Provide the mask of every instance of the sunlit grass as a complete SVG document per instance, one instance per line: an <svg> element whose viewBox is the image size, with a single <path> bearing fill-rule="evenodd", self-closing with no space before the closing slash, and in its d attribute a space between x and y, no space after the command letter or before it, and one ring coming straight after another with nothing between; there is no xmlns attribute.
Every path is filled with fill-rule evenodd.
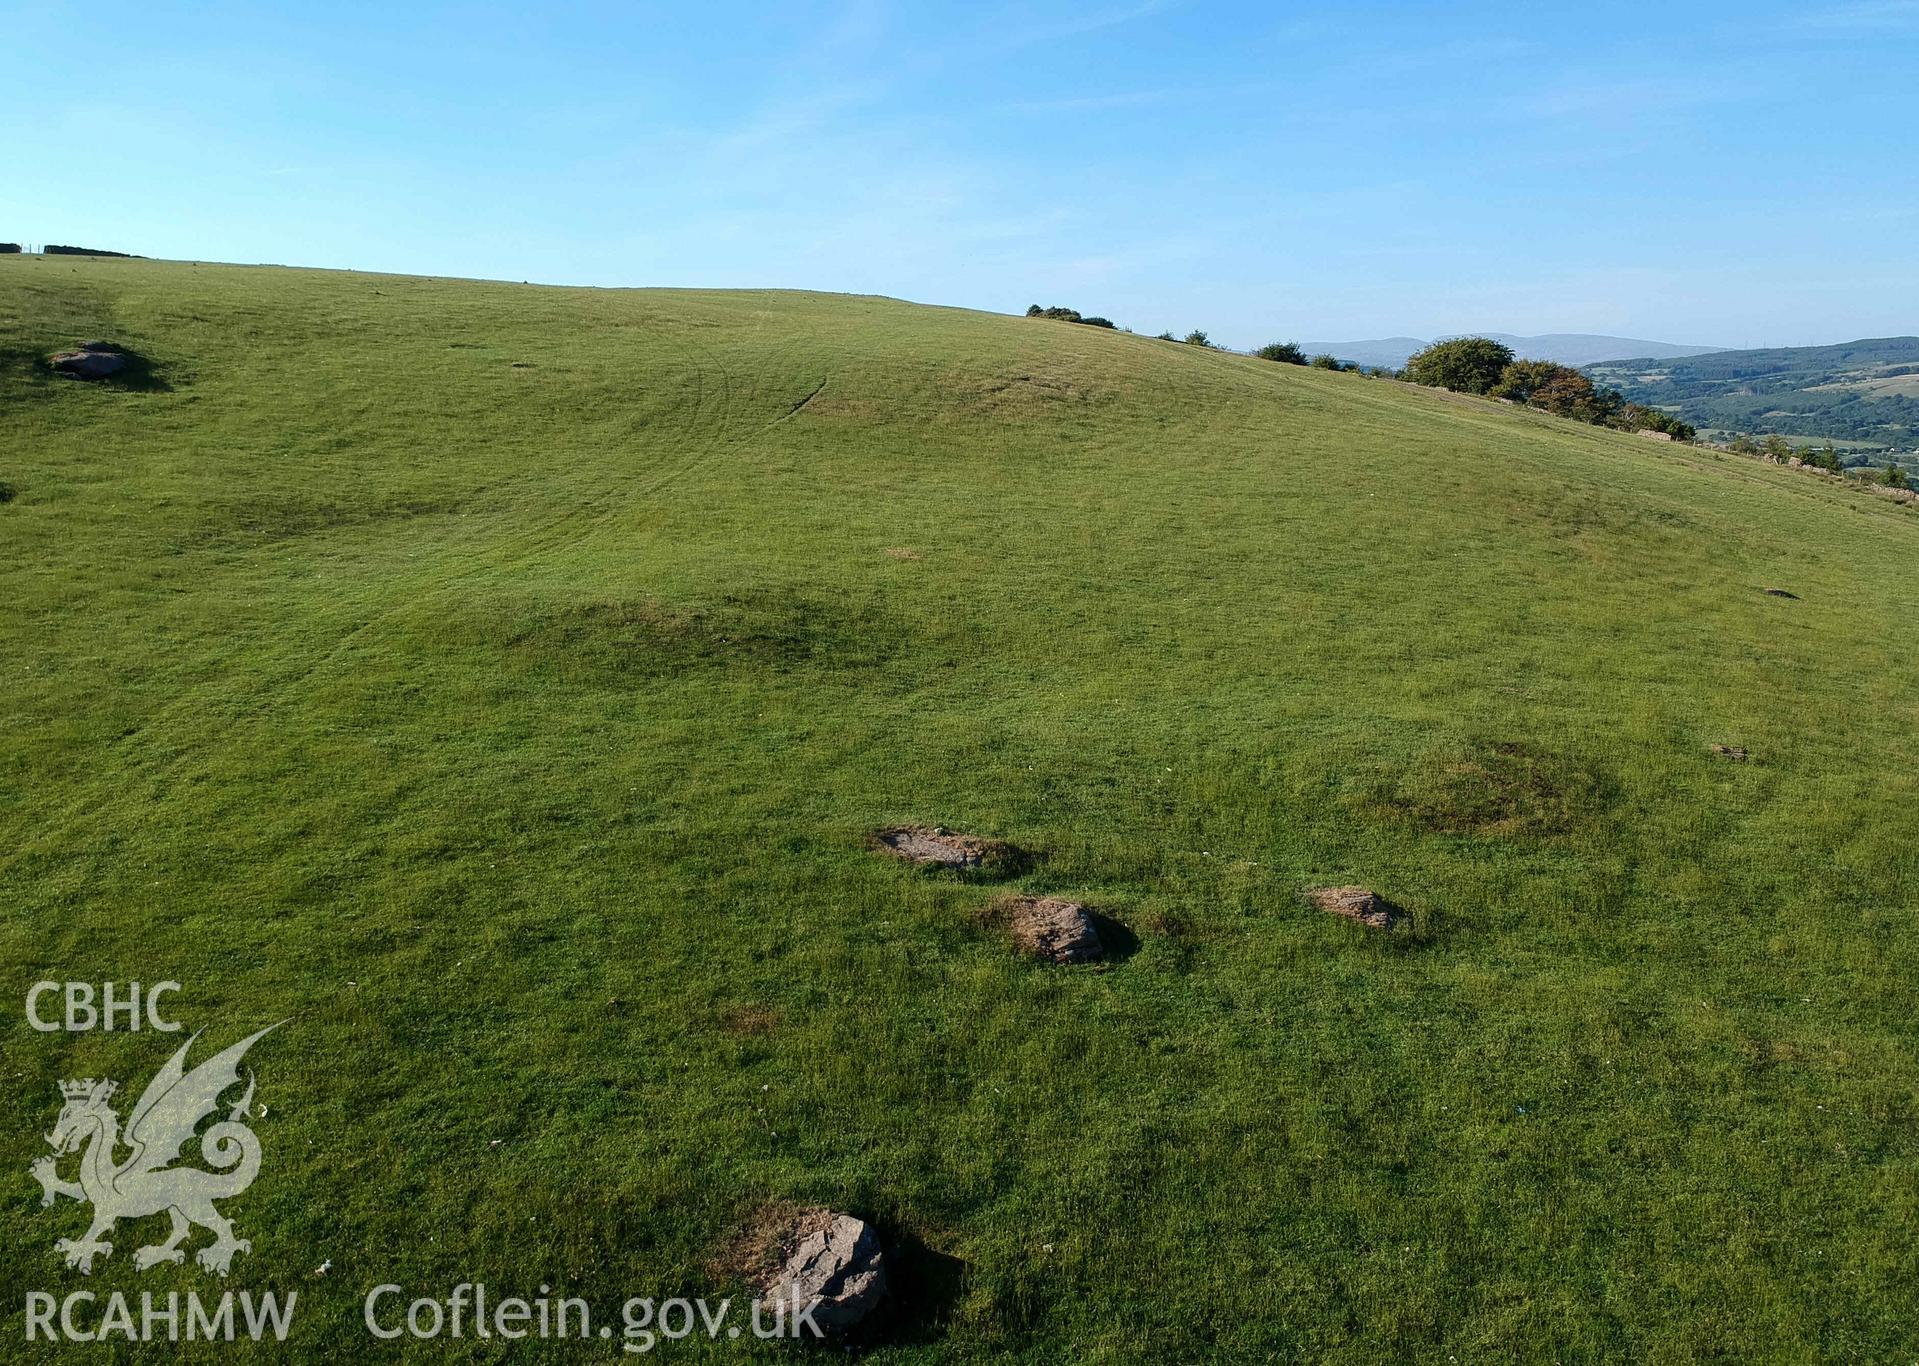
<svg viewBox="0 0 1919 1366"><path fill-rule="evenodd" d="M465 1279L521 1294L547 1283L611 1307L627 1294L724 1293L706 1268L731 1226L771 1198L828 1203L875 1219L907 1255L883 1361L1027 1354L1038 1360L1908 1357L1915 1349L1914 925L1919 616L1913 512L1795 475L1490 405L1063 324L813 294L580 291L260 269L0 259L0 639L0 984L18 1000L35 979L182 981L174 1012L224 1042L291 1015L257 1052L267 1165L229 1212L254 1245L231 1284L299 1289L302 1349L357 1360L360 1297L382 1280L439 1295ZM0 1283L75 1289L50 1247L79 1217L41 1209L28 1177L67 1075L110 1075L137 1089L171 1050L148 1035L39 1035L9 1015L0 1103ZM1016 960L975 915L1003 887L914 872L865 849L869 830L915 820L1001 837L1039 856L1017 885L1086 901L1138 935L1137 953L1093 971ZM96 334L139 349L164 387L134 392L47 379L33 357ZM1365 882L1414 912L1414 933L1389 944L1299 905L1305 886ZM134 1273L122 1252L86 1288L206 1288L191 1267Z"/></svg>

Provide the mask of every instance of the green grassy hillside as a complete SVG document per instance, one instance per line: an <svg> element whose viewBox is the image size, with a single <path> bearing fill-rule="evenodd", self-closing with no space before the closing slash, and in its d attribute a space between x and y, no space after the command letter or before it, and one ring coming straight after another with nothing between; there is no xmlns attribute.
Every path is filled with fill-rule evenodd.
<svg viewBox="0 0 1919 1366"><path fill-rule="evenodd" d="M16 1003L34 980L180 980L168 1010L219 1046L289 1017L255 1052L266 1166L227 1211L253 1243L228 1284L299 1291L295 1337L307 1359L364 1360L360 1300L374 1284L582 1294L605 1313L627 1295L723 1294L714 1251L764 1201L824 1202L874 1219L895 1247L897 1304L873 1360L1893 1359L1919 1352L1916 788L1919 784L1919 517L1797 473L1382 381L1282 366L1073 325L806 293L615 292L165 263L14 258L0 266L0 674L0 984ZM134 1093L175 1044L148 1033L38 1034L8 1008L0 1124L0 1274L15 1313L23 1290L208 1289L196 1267L132 1270L137 1228L89 1281L63 1269L51 1245L85 1225L71 1202L43 1211L29 1176L69 1076L113 1076ZM1081 898L1128 928L1115 962L1069 970L1018 959L976 915L1006 885ZM867 850L867 832L913 820L1005 838L1037 856L1007 884L915 871ZM1413 911L1413 931L1388 941L1298 904L1302 888L1364 881ZM35 358L96 335L138 349L152 369L132 385L55 381ZM669 1359L746 1360L748 1344L685 1342Z"/></svg>

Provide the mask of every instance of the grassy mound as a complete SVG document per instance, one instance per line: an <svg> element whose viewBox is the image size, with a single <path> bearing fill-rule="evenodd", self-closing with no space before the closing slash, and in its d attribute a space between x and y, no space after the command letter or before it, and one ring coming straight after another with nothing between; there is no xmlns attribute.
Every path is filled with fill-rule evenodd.
<svg viewBox="0 0 1919 1366"><path fill-rule="evenodd" d="M1919 1350L1915 1169L1919 518L1804 477L1476 401L1057 323L804 293L611 292L138 261L0 261L0 654L9 700L0 739L0 981L179 979L170 1012L220 1045L290 1016L256 1051L265 1167L227 1212L253 1244L231 1284L300 1290L296 1337L309 1351L355 1352L371 1286L581 1294L611 1324L625 1295L715 1294L714 1249L770 1201L852 1210L903 1249L881 1360L1028 1352L1051 1359L1818 1356L1887 1359ZM84 1218L28 1198L63 1076L114 1076L133 1095L175 1045L142 1033L41 1035L8 1016L0 1166L23 1177L0 1211L0 1282L72 1290L49 1247ZM1007 890L1087 901L1139 932L1137 951L1099 971L1052 970L1015 955L975 915ZM996 886L875 856L869 831L940 824L1032 850L1032 866ZM151 384L63 384L34 358L97 335L148 358ZM1303 904L1305 887L1362 883L1410 910L1420 933L1386 940ZM152 1225L126 1226L87 1290L208 1288L191 1267L131 1270Z"/></svg>

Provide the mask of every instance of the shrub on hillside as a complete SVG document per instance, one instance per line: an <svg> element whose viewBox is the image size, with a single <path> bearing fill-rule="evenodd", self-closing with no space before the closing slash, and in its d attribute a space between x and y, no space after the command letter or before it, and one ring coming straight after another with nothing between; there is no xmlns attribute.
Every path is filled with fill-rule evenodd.
<svg viewBox="0 0 1919 1366"><path fill-rule="evenodd" d="M1298 365L1305 365L1309 362L1300 347L1293 342L1267 344L1253 353L1258 358L1279 363Z"/></svg>
<svg viewBox="0 0 1919 1366"><path fill-rule="evenodd" d="M0 242L0 254L19 254L22 250L20 244L8 242Z"/></svg>
<svg viewBox="0 0 1919 1366"><path fill-rule="evenodd" d="M1617 389L1595 386L1583 372L1554 362L1539 360L1515 360L1504 368L1497 383L1488 391L1490 396L1531 406L1569 419L1631 431L1649 430L1662 432L1679 441L1692 441L1697 436L1693 427L1656 408L1625 402Z"/></svg>
<svg viewBox="0 0 1919 1366"><path fill-rule="evenodd" d="M1627 403L1620 408L1612 424L1629 431L1649 430L1666 433L1676 441L1691 442L1697 438L1696 429L1690 424L1662 410L1638 404Z"/></svg>
<svg viewBox="0 0 1919 1366"><path fill-rule="evenodd" d="M1410 357L1405 368L1406 377L1415 383L1473 394L1486 394L1499 380L1506 367L1513 363L1514 355L1510 348L1489 338L1464 337L1434 343Z"/></svg>
<svg viewBox="0 0 1919 1366"><path fill-rule="evenodd" d="M1185 344L1206 348L1211 348L1212 344L1206 332L1197 329L1188 333L1183 340Z"/></svg>
<svg viewBox="0 0 1919 1366"><path fill-rule="evenodd" d="M1343 362L1336 357L1328 353L1322 353L1312 357L1310 363L1313 368L1339 372L1356 369L1357 366Z"/></svg>
<svg viewBox="0 0 1919 1366"><path fill-rule="evenodd" d="M1117 325L1110 320L1099 316L1083 316L1076 310L1062 306L1043 307L1035 303L1026 312L1026 317L1043 317L1085 325L1115 330Z"/></svg>

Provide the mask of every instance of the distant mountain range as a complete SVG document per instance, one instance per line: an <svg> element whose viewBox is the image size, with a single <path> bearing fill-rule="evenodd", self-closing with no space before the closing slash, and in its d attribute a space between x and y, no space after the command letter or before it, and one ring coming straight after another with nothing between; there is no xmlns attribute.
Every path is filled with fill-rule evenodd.
<svg viewBox="0 0 1919 1366"><path fill-rule="evenodd" d="M1919 336L1864 339L1831 346L1709 352L1686 357L1633 357L1589 366L1594 382L1618 388L1627 399L1669 410L1703 431L1766 433L1903 448L1919 445Z"/></svg>
<svg viewBox="0 0 1919 1366"><path fill-rule="evenodd" d="M1721 348L1685 345L1593 334L1554 334L1523 336L1500 333L1474 333L1465 335L1486 336L1510 346L1520 358L1552 361L1576 367L1609 361L1640 358L1673 359L1713 353ZM1364 341L1301 343L1308 356L1329 353L1343 360L1369 367L1401 368L1412 354L1428 345L1429 341L1405 336Z"/></svg>

